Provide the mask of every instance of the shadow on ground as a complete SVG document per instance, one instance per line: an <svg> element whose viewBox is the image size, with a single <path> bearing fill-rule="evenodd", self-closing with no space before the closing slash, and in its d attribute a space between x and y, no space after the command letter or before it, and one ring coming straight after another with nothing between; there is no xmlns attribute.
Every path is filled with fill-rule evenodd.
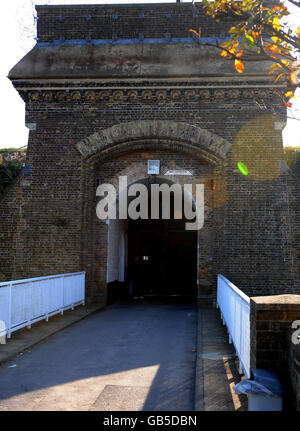
<svg viewBox="0 0 300 431"><path fill-rule="evenodd" d="M166 301L154 299L141 301L116 303L54 335L0 367L0 410L150 410L194 410L194 383L196 339L196 304L189 301Z"/></svg>

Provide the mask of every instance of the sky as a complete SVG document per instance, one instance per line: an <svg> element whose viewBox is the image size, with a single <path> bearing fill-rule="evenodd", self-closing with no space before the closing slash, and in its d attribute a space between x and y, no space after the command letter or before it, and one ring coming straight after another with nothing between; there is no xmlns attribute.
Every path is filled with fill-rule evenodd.
<svg viewBox="0 0 300 431"><path fill-rule="evenodd" d="M35 42L34 38L35 34L34 27L33 4L83 4L146 3L156 3L161 2L174 4L175 0L96 0L89 1L79 0L6 0L0 2L0 38L1 50L0 73L0 90L1 94L0 105L0 117L1 121L0 134L0 148L13 147L19 148L27 145L28 134L28 130L25 126L25 108L24 103L10 82L7 77L9 70L34 46ZM289 116L299 118L299 120L288 119L287 126L283 133L284 145L295 146L300 146L300 100L292 112L289 112ZM300 17L298 16L295 22L300 22ZM181 0L184 2L189 0Z"/></svg>

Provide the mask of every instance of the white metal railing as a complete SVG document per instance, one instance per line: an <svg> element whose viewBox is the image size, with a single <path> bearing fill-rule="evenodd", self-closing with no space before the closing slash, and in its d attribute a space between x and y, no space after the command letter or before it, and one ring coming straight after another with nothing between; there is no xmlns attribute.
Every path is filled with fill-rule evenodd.
<svg viewBox="0 0 300 431"><path fill-rule="evenodd" d="M240 374L244 373L248 379L250 376L250 298L246 295L226 278L222 275L218 275L217 302L217 306L220 310L223 321L223 324L226 324L229 335L229 342L233 343L240 363Z"/></svg>
<svg viewBox="0 0 300 431"><path fill-rule="evenodd" d="M81 304L85 305L85 272L76 272L78 273L61 274L0 283L0 338L5 341L5 336L10 338L12 332L27 326L29 329L32 323L45 319L47 321L50 316L61 313L68 309L74 309L74 307Z"/></svg>

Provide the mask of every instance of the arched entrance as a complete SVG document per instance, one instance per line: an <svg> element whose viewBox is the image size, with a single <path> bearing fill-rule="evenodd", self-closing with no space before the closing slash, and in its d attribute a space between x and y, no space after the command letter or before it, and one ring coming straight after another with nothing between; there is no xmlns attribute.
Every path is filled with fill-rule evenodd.
<svg viewBox="0 0 300 431"><path fill-rule="evenodd" d="M192 222L184 217L184 199L190 201L190 205L195 211L195 205L191 196L182 192L182 218L178 212L178 208L175 204L173 186L174 182L164 178L155 177L138 180L134 184L141 184L147 187L148 192L146 205L149 217L124 220L110 220L108 231L108 255L107 278L108 283L113 282L118 279L121 291L119 292L121 296L178 296L197 297L197 244L198 232L194 230L186 230L186 222ZM165 191L170 187L170 199L163 200L168 194L164 196L162 192L159 193L159 212L156 219L151 218L153 203L151 196L151 186L166 186ZM164 211L167 205L170 205L170 218ZM128 207L133 202L134 197L130 196L128 200ZM176 184L181 191L181 186Z"/></svg>
<svg viewBox="0 0 300 431"><path fill-rule="evenodd" d="M230 146L228 142L218 136L207 131L187 124L168 121L152 120L154 121L140 121L120 124L97 132L75 145L82 155L82 225L81 232L82 242L81 255L82 267L86 269L87 295L93 301L102 301L112 289L112 285L125 285L129 282L128 243L128 232L138 229L138 222L128 226L125 220L110 220L108 224L97 218L95 209L97 205L96 189L99 184L108 183L113 184L117 190L119 175L127 175L128 185L147 177L147 159L161 160L161 171L159 175L165 180L169 178L181 184L186 182L194 185L199 183L204 185L205 204L204 227L196 233L198 245L196 260L196 271L198 298L211 294L214 283L214 269L213 265L215 224L213 206L213 183L223 170ZM175 244L181 235L187 239L187 235L178 224L175 229L165 228L162 222L159 229L168 231L167 249L175 254ZM188 169L191 173L191 177L169 176L166 171ZM181 261L180 268L185 268L184 259L190 253L185 253ZM175 281L183 279L175 276L178 264L172 272ZM145 229L151 232L150 223ZM185 285L189 274L185 273ZM172 262L176 261L175 255Z"/></svg>

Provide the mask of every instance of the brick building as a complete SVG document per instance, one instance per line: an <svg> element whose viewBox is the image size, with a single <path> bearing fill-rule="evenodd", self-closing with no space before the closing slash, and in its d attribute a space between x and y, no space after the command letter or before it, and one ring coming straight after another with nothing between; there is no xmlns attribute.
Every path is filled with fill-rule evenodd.
<svg viewBox="0 0 300 431"><path fill-rule="evenodd" d="M9 77L26 104L26 123L30 129L27 156L31 169L2 200L0 211L1 244L0 259L0 280L14 279L85 270L87 279L87 296L94 301L106 298L108 287L118 285L126 292L138 265L139 277L147 294L190 294L206 300L214 297L217 273L222 273L250 296L300 292L297 271L297 243L295 213L299 206L288 202L296 187L293 179L284 166L281 131L284 125L282 117L273 113L282 111L280 99L274 90L281 88L281 84L274 85L265 73L266 64L255 60L247 64L243 74L237 74L232 63L221 58L218 50L208 45L200 45L188 28L202 29L202 40L208 44L224 38L231 23L219 24L208 18L196 4L166 4L63 6L37 6L38 22L38 43L10 72ZM204 184L205 204L205 221L201 231L186 231L179 220L135 221L101 221L96 217L97 186L105 182L117 185L119 176L128 176L128 184ZM147 160L160 160L160 173L155 176L147 174ZM247 165L249 175L243 176L237 167L239 161Z"/></svg>

